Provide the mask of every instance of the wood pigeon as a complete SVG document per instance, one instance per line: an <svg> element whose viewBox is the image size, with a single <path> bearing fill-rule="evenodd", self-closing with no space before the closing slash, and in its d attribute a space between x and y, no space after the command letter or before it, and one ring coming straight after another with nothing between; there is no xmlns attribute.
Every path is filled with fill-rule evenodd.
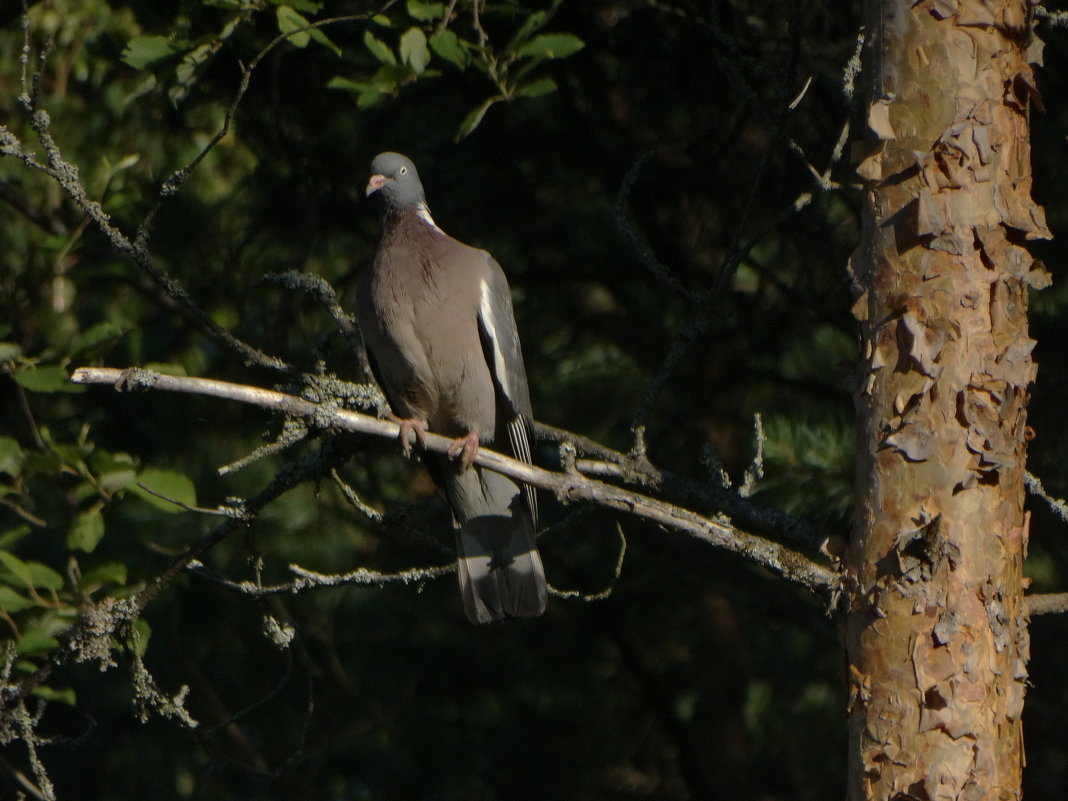
<svg viewBox="0 0 1068 801"><path fill-rule="evenodd" d="M424 452L424 464L449 501L457 534L458 575L465 611L471 622L486 623L509 617L533 618L545 611L547 592L542 562L535 544L537 512L534 489L472 463L480 444L492 445L530 464L532 415L527 380L507 281L499 264L487 252L467 246L444 233L431 217L414 163L403 155L386 151L373 160L366 195L376 194L384 201L383 230L373 264L360 283L357 299L357 316L373 372L401 426L401 443L407 452L411 433L420 441L427 430L456 439L446 456Z"/></svg>

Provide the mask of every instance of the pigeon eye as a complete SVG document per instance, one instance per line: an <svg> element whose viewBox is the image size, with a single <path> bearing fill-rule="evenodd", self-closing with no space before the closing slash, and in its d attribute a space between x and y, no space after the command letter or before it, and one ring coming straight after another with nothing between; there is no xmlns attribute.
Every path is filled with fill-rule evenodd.
<svg viewBox="0 0 1068 801"><path fill-rule="evenodd" d="M408 170L406 166L402 166L399 170L399 175L403 175L407 174Z"/></svg>

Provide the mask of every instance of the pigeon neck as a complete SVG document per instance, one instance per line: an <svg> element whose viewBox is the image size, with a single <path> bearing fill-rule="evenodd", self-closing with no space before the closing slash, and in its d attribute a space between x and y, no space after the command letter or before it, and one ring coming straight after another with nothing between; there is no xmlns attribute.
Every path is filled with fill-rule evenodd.
<svg viewBox="0 0 1068 801"><path fill-rule="evenodd" d="M415 214L421 221L439 233L444 233L440 227L435 222L430 213L429 208L424 200L415 206Z"/></svg>
<svg viewBox="0 0 1068 801"><path fill-rule="evenodd" d="M398 225L410 225L415 224L425 228L437 234L444 234L443 230L435 223L425 199L415 203L410 203L402 205L387 204L384 209L384 223L387 228L391 229Z"/></svg>

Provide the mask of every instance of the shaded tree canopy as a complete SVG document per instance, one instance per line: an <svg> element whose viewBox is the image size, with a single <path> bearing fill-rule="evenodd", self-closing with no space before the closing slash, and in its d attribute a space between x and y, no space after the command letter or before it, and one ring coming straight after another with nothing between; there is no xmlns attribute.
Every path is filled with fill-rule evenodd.
<svg viewBox="0 0 1068 801"><path fill-rule="evenodd" d="M832 555L848 534L854 498L852 370L857 340L846 262L860 235L861 196L849 144L864 136L855 97L860 11L828 2L407 3L193 0L177 3L41 0L26 15L0 10L0 353L0 607L5 627L5 688L36 676L25 716L7 714L0 729L0 797L35 796L46 772L58 799L189 798L822 798L842 795L846 755L842 653L829 599L685 534L620 512L544 497L547 532L539 542L556 595L542 620L481 630L465 623L452 575L430 575L452 560L449 515L424 474L385 438L334 435L255 408L193 395L77 387L66 379L74 366L140 367L280 389L317 401L339 388L308 375L367 381L359 353L308 274L321 277L347 310L380 231L377 210L362 197L370 159L381 150L401 150L417 162L436 221L457 238L490 250L509 274L537 420L631 454L702 493L673 498L795 547L820 565L827 557L789 537L793 526L814 532ZM1054 497L1068 494L1061 401L1068 379L1056 242L1031 245L1054 275L1054 285L1032 296L1031 327L1039 373L1032 388L1030 470ZM1065 786L1064 620L1035 617L1026 722L1028 798L1062 798ZM1036 195L1057 238L1067 223L1062 154L1068 102L1065 34L1049 7L1036 24L1048 47L1037 80L1046 110L1032 113ZM1033 496L1028 572L1034 593L1065 589L1064 525L1044 500ZM80 608L112 613L139 596L145 608L105 646L47 668ZM242 593L233 583L286 584L293 565L320 574L429 570L411 581L274 594ZM232 516L224 537L154 591L172 559L220 525L219 517L179 507L166 498ZM124 253L60 184L75 180L131 245ZM561 448L545 431L534 461L559 469ZM46 145L52 141L78 176L57 171ZM17 147L58 174L48 177L14 153ZM288 445L243 463L264 442ZM270 358L238 349L222 331Z"/></svg>

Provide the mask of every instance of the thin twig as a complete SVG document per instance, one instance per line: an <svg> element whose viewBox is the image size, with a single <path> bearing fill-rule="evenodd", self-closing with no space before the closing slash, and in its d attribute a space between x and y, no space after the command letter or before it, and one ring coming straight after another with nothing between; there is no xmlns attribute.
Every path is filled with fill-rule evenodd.
<svg viewBox="0 0 1068 801"><path fill-rule="evenodd" d="M565 599L575 599L590 602L604 600L610 597L621 575L627 548L627 540L621 526L617 523L616 529L620 542L620 546L612 577L605 589L594 593L583 593L577 590L561 590L550 585L549 590L553 596Z"/></svg>
<svg viewBox="0 0 1068 801"><path fill-rule="evenodd" d="M1025 475L1025 484L1030 493L1045 501L1051 510L1059 517L1062 522L1068 522L1068 504L1064 500L1052 497L1046 491L1040 479L1028 471Z"/></svg>
<svg viewBox="0 0 1068 801"><path fill-rule="evenodd" d="M613 213L617 229L623 233L643 265L661 282L692 303L696 303L701 295L684 285L656 256L651 247L635 225L628 211L628 200L636 180L641 170L653 154L649 151L636 159L624 177L616 196L613 208Z"/></svg>
<svg viewBox="0 0 1068 801"><path fill-rule="evenodd" d="M38 801L46 801L47 797L30 778L0 755L0 767L26 792L31 796Z"/></svg>
<svg viewBox="0 0 1068 801"><path fill-rule="evenodd" d="M296 577L290 581L273 585L264 585L255 581L234 581L213 571L198 561L192 561L187 567L188 571L219 585L251 597L265 597L287 594L298 594L309 590L345 586L383 586L389 584L418 584L456 572L456 562L443 565L414 568L388 573L362 568L339 574L320 573L292 563L288 568Z"/></svg>

